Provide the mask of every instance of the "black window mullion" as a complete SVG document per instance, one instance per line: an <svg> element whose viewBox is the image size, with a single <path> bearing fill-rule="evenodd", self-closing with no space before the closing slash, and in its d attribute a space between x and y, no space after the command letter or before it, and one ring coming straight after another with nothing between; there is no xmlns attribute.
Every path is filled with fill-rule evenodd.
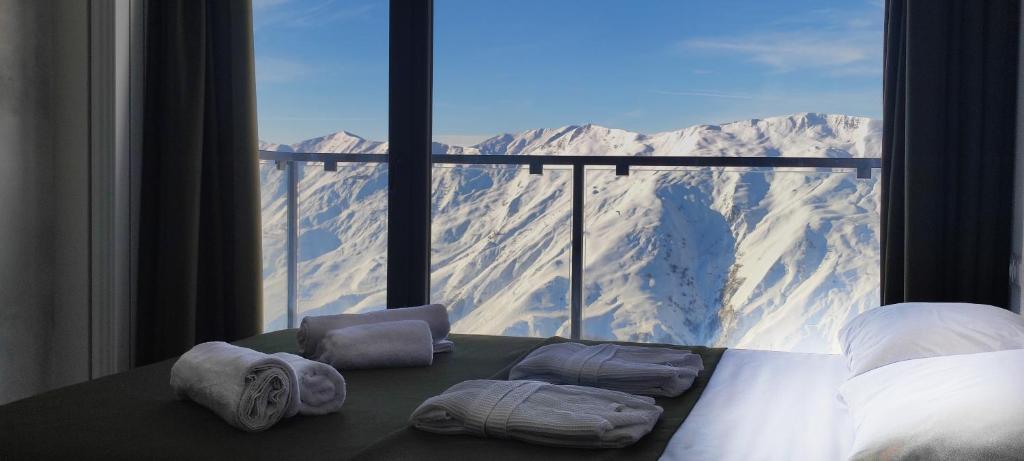
<svg viewBox="0 0 1024 461"><path fill-rule="evenodd" d="M433 0L390 0L389 47L389 145L387 307L392 308L420 305L429 303L431 178Z"/></svg>

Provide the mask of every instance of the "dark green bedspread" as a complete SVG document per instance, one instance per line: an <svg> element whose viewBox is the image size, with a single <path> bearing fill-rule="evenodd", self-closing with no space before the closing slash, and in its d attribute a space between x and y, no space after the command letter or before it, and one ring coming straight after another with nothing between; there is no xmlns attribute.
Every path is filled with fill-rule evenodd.
<svg viewBox="0 0 1024 461"><path fill-rule="evenodd" d="M35 459L259 459L278 460L349 459L358 454L371 459L394 459L393 452L382 439L406 443L408 415L424 400L463 380L487 378L499 374L522 356L542 343L543 339L466 335L451 335L457 350L451 354L438 354L432 367L378 370L347 371L348 398L342 411L334 415L287 418L265 432L246 433L230 427L207 409L190 402L176 400L168 383L173 359L127 372L59 389L0 407L0 460ZM723 350L692 349L703 354L708 371L680 400L679 411L668 409L652 434L639 444L637 454L659 454L703 389ZM245 339L237 344L265 352L296 352L295 330L286 330ZM508 442L482 440L467 442L461 437L429 436L445 439L443 445L462 446L475 450L497 442L506 451ZM462 452L454 456L446 449L445 456L459 460L495 458L494 452ZM420 452L405 459L427 459L434 455ZM587 451L591 460L600 452Z"/></svg>
<svg viewBox="0 0 1024 461"><path fill-rule="evenodd" d="M652 432L632 446L620 449L600 449L592 450L538 446L517 441L463 436L437 435L406 427L380 440L358 454L356 460L442 460L446 461L483 460L491 461L512 460L521 461L546 460L657 460L664 451L668 443L699 399L725 349L685 346L659 345L658 346L689 350L702 356L705 369L687 392L676 398L658 397L655 402L664 408L664 412ZM509 371L516 360L492 376L491 379L507 379ZM536 346L569 341L563 338L553 337ZM598 344L598 341L578 341L587 344Z"/></svg>

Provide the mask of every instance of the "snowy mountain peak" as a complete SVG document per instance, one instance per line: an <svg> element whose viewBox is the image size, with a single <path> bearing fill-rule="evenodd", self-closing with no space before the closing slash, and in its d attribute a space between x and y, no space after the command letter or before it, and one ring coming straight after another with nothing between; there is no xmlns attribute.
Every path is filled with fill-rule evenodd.
<svg viewBox="0 0 1024 461"><path fill-rule="evenodd" d="M387 146L385 142L377 141L369 141L359 136L346 131L339 131L328 135L307 140L291 145L292 149L297 152L318 152L341 153L380 153L382 154L387 152Z"/></svg>
<svg viewBox="0 0 1024 461"><path fill-rule="evenodd" d="M292 152L291 146L274 143L270 143L259 139L258 144L258 149L264 151L269 151Z"/></svg>
<svg viewBox="0 0 1024 461"><path fill-rule="evenodd" d="M465 147L434 143L431 152L435 154L456 153L494 155L660 155L876 157L880 156L881 125L879 121L863 117L817 113L798 113L790 115L738 121L716 125L697 125L677 130L649 135L595 124L569 125L556 128L542 128L498 135L473 146ZM262 150L309 152L387 153L387 142L369 140L346 130L288 145L260 142Z"/></svg>
<svg viewBox="0 0 1024 461"><path fill-rule="evenodd" d="M487 140L475 146L482 154L503 155L642 155L650 153L650 148L644 143L646 136L642 134L620 129L606 127L594 124L570 125L557 128L534 129L514 134L504 134Z"/></svg>
<svg viewBox="0 0 1024 461"><path fill-rule="evenodd" d="M365 138L347 131L343 130L334 133L329 136L333 139L340 140L351 140L356 141L365 140Z"/></svg>
<svg viewBox="0 0 1024 461"><path fill-rule="evenodd" d="M878 157L880 153L881 125L878 121L863 117L815 113L800 113L791 115L739 121L716 125L700 125L673 131L658 133L650 136L650 143L659 154L670 155L735 156Z"/></svg>

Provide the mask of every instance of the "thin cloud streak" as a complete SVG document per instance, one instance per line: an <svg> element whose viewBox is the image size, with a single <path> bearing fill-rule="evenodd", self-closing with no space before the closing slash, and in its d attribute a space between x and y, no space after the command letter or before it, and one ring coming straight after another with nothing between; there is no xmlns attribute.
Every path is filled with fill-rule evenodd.
<svg viewBox="0 0 1024 461"><path fill-rule="evenodd" d="M658 90L653 92L653 93L665 95L678 96L708 97L715 98L740 99L749 100L755 99L755 97L747 95L706 91L664 91Z"/></svg>
<svg viewBox="0 0 1024 461"><path fill-rule="evenodd" d="M870 0L850 8L823 8L809 10L777 18L769 22L771 29L744 34L716 37L693 37L676 43L678 49L689 52L717 53L711 56L731 55L768 68L777 73L787 73L804 70L822 72L833 77L880 75L882 58L883 13L878 3Z"/></svg>
<svg viewBox="0 0 1024 461"><path fill-rule="evenodd" d="M814 38L804 34L770 34L727 39L702 38L683 41L681 47L690 50L719 51L740 55L753 62L767 66L778 72L790 72L802 69L821 68L842 72L844 68L865 65L880 56L881 50L875 48L876 37L872 35L852 40L849 36L833 38L821 36Z"/></svg>
<svg viewBox="0 0 1024 461"><path fill-rule="evenodd" d="M260 15L254 23L254 29L259 29L270 26L279 27L308 28L322 26L336 22L341 22L354 19L364 19L368 17L377 9L377 5L372 3L351 6L347 5L339 5L336 0L326 0L310 6L301 7L287 4L292 0L261 0L254 4L254 9L260 11Z"/></svg>

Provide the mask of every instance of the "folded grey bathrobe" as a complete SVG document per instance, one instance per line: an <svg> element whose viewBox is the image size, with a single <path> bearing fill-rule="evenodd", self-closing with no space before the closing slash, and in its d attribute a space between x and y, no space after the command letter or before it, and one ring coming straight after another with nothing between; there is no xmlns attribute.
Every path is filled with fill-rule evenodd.
<svg viewBox="0 0 1024 461"><path fill-rule="evenodd" d="M652 398L590 387L554 385L537 381L469 380L453 386L440 395L428 399L415 410L410 419L411 427L438 434L455 435L459 434L517 440L544 445L583 448L617 448L631 445L650 432L663 411Z"/></svg>
<svg viewBox="0 0 1024 461"><path fill-rule="evenodd" d="M285 361L293 370L297 378L298 386L297 392L299 397L294 408L286 413L285 418L296 414L309 415L322 415L340 411L346 399L346 383L342 375L333 367L327 364L307 359L290 353L279 352L271 355Z"/></svg>
<svg viewBox="0 0 1024 461"><path fill-rule="evenodd" d="M419 320L399 320L393 321L353 326L329 331L324 337L318 349L319 353L311 358L342 370L408 367L424 367L432 364L434 351L431 330L426 322Z"/></svg>
<svg viewBox="0 0 1024 461"><path fill-rule="evenodd" d="M170 384L178 397L191 400L210 409L232 426L246 431L255 432L269 428L283 417L292 415L298 406L299 395L297 378L291 366L280 358L222 342L207 342L195 346L179 358L171 369Z"/></svg>
<svg viewBox="0 0 1024 461"><path fill-rule="evenodd" d="M596 387L643 395L675 397L689 389L699 372L703 370L703 362L699 355L683 350L654 347L624 346L611 344L588 346L579 343L568 342L544 346L537 349L513 367L508 375L510 380L537 380L557 384L569 384Z"/></svg>
<svg viewBox="0 0 1024 461"><path fill-rule="evenodd" d="M423 320L429 325L434 344L434 352L450 352L453 348L453 344L447 338L450 331L450 323L446 307L437 303L423 306L381 310L358 314L343 314L319 316L308 316L302 319L297 336L300 354L304 357L312 358L320 354L319 347L324 337L329 331L353 326L401 320Z"/></svg>

